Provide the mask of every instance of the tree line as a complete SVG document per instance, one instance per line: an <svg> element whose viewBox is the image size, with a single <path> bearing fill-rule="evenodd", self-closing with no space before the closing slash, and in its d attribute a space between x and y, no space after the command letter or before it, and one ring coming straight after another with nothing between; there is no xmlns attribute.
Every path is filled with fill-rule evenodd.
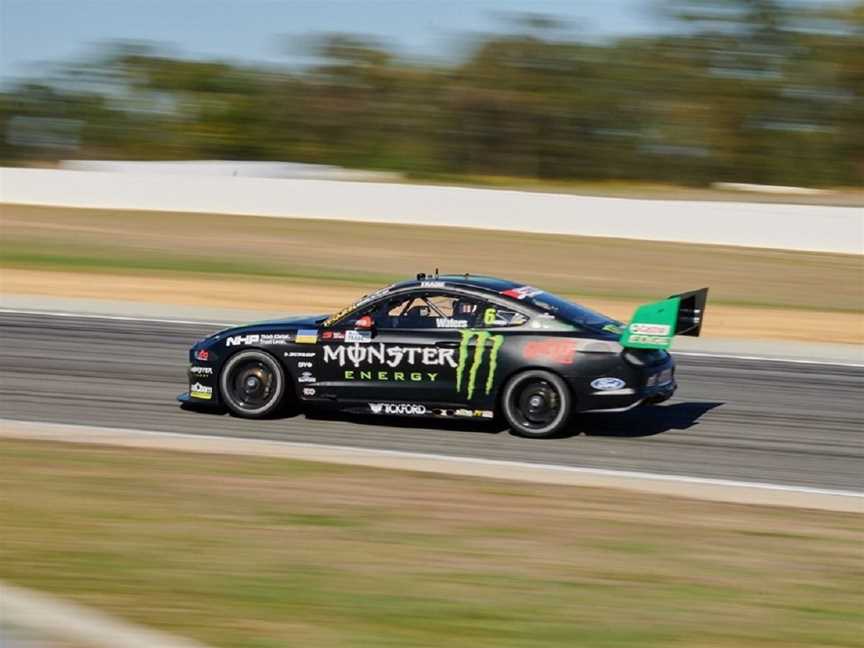
<svg viewBox="0 0 864 648"><path fill-rule="evenodd" d="M816 9L764 0L669 0L662 8L676 19L678 28L659 34L597 43L580 38L554 19L527 16L503 32L479 37L459 58L445 62L406 59L371 37L332 33L303 41L314 63L304 66L252 66L174 56L148 45L116 44L94 59L67 63L49 78L22 80L0 93L0 161L12 164L64 158L281 160L398 171L419 176L505 176L546 180L620 180L702 185L718 181L806 185L861 185L864 178L864 2Z"/></svg>

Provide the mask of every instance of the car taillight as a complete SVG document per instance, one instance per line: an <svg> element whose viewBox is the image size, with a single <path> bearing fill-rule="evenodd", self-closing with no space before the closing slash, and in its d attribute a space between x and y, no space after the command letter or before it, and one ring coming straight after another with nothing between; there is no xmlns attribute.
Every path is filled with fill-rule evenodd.
<svg viewBox="0 0 864 648"><path fill-rule="evenodd" d="M195 350L194 355L195 359L201 361L207 361L209 358L209 351L201 349L203 350Z"/></svg>

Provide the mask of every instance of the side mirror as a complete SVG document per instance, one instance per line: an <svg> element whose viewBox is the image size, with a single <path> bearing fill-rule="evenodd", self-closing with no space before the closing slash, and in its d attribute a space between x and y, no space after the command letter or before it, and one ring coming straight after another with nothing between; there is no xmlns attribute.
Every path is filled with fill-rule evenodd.
<svg viewBox="0 0 864 648"><path fill-rule="evenodd" d="M355 324L355 329L360 330L366 330L368 331L374 329L374 322L371 316L367 315L364 315L357 320Z"/></svg>

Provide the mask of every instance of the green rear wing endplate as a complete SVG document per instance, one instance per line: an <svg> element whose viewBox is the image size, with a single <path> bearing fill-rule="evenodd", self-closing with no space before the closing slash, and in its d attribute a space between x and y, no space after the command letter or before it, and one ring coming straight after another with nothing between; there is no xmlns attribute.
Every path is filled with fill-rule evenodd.
<svg viewBox="0 0 864 648"><path fill-rule="evenodd" d="M664 300L639 306L619 339L623 347L649 349L665 349L670 348L674 335L699 336L701 329L707 299L708 287L697 290L674 295Z"/></svg>

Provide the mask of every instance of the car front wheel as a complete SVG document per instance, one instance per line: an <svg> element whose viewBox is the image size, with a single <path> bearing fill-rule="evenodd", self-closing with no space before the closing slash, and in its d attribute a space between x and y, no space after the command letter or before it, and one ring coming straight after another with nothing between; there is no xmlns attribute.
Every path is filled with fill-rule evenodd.
<svg viewBox="0 0 864 648"><path fill-rule="evenodd" d="M503 414L515 435L533 438L547 438L560 434L570 417L572 398L569 388L559 376L545 370L530 370L515 375L506 383L502 396L502 406Z"/></svg>
<svg viewBox="0 0 864 648"><path fill-rule="evenodd" d="M275 358L266 352L255 350L248 350L237 353L227 360L220 377L220 390L224 403L233 414L246 418L261 418L273 413L279 406L285 391L286 381L284 371Z"/></svg>

